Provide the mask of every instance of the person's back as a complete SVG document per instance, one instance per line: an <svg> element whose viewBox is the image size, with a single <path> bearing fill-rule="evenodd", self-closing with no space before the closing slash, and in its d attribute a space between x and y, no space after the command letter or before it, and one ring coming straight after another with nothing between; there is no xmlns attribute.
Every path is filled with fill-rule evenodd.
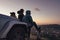
<svg viewBox="0 0 60 40"><path fill-rule="evenodd" d="M22 21L28 24L28 26L32 26L33 24L33 19L32 19L29 9L28 11L27 9L26 14L23 18Z"/></svg>
<svg viewBox="0 0 60 40"><path fill-rule="evenodd" d="M24 15L23 12L24 14L24 9L19 9L21 10L17 11L18 15L18 18L21 22Z"/></svg>

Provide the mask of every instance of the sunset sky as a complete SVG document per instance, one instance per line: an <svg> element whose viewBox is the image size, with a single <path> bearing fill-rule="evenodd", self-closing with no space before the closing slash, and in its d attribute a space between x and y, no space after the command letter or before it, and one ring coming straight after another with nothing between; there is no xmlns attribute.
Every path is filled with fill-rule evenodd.
<svg viewBox="0 0 60 40"><path fill-rule="evenodd" d="M13 12L15 12L17 14L17 11L21 9L22 8L26 11L27 10L31 10L32 16L34 21L38 24L60 24L60 0L0 0L0 14L4 14L9 16L10 14L8 13ZM24 13L25 15L25 12ZM18 15L16 15L16 16L17 16Z"/></svg>

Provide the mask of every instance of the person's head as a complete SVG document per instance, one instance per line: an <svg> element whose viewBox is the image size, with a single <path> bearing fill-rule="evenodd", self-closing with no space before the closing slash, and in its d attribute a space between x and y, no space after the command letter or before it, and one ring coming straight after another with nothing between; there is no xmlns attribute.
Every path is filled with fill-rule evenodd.
<svg viewBox="0 0 60 40"><path fill-rule="evenodd" d="M10 12L10 16L15 17L16 17L15 12Z"/></svg>
<svg viewBox="0 0 60 40"><path fill-rule="evenodd" d="M19 14L23 14L24 13L24 9L20 9L20 10L16 12Z"/></svg>
<svg viewBox="0 0 60 40"><path fill-rule="evenodd" d="M27 10L26 13L26 15L31 15L31 11L29 10Z"/></svg>
<svg viewBox="0 0 60 40"><path fill-rule="evenodd" d="M10 12L10 15L15 15L15 12Z"/></svg>

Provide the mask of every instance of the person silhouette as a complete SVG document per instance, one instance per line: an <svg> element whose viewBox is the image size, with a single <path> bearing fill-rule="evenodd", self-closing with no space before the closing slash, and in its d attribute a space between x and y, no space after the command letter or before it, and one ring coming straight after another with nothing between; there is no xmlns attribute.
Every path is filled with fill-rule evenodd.
<svg viewBox="0 0 60 40"><path fill-rule="evenodd" d="M10 12L10 16L16 18L15 12Z"/></svg>
<svg viewBox="0 0 60 40"><path fill-rule="evenodd" d="M30 33L31 29L33 26L34 24L34 27L38 30L37 24L33 21L31 14L31 12L32 11L28 10L27 9L26 14L23 18L22 21L26 23L27 23L28 27L27 31L28 35L26 36L28 36L27 40L30 40Z"/></svg>
<svg viewBox="0 0 60 40"><path fill-rule="evenodd" d="M23 22L22 21L22 20L24 16L23 12L24 14L24 9L21 9L17 11L19 21ZM25 35L27 32L26 33L27 29L28 28L24 28L25 32L20 35L23 35L23 40L25 40Z"/></svg>
<svg viewBox="0 0 60 40"><path fill-rule="evenodd" d="M22 21L22 19L24 15L23 12L24 14L24 9L21 9L17 11L19 21Z"/></svg>

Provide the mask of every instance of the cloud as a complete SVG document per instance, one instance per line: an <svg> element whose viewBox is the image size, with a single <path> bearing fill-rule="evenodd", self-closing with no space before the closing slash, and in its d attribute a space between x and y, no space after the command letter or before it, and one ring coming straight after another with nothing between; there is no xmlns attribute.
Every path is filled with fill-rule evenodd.
<svg viewBox="0 0 60 40"><path fill-rule="evenodd" d="M40 8L35 8L34 10L36 11L40 11Z"/></svg>

